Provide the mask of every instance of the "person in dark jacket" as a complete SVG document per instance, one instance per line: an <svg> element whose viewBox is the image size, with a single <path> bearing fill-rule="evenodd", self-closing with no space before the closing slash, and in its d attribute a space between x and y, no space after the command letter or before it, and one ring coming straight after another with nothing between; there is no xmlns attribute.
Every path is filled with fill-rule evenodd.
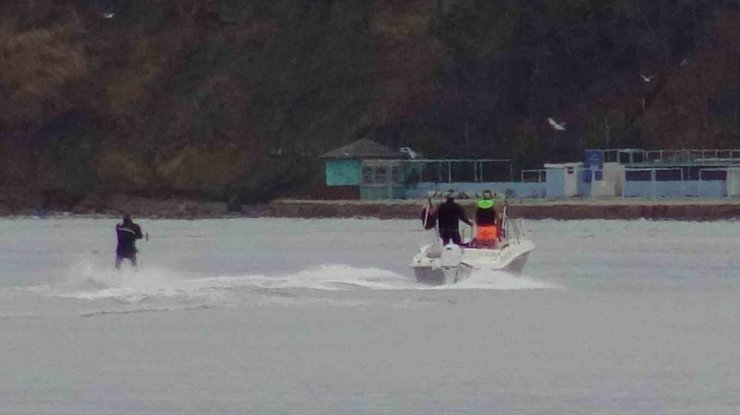
<svg viewBox="0 0 740 415"><path fill-rule="evenodd" d="M141 229L139 225L133 222L129 214L124 214L122 223L117 224L115 228L116 230L117 242L115 268L120 269L121 262L125 259L129 259L135 268L137 265L137 260L136 256L137 250L135 245L135 241L143 237Z"/></svg>
<svg viewBox="0 0 740 415"><path fill-rule="evenodd" d="M462 242L459 230L459 221L461 220L472 227L472 224L466 215L462 207L454 201L454 195L450 192L447 196L446 202L439 205L437 212L437 220L439 228L439 233L445 246L451 241L457 245L462 245Z"/></svg>

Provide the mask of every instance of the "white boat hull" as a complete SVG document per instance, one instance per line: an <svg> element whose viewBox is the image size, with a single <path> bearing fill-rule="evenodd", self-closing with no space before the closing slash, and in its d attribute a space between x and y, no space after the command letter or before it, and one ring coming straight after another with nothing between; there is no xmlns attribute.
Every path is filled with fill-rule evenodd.
<svg viewBox="0 0 740 415"><path fill-rule="evenodd" d="M438 244L430 244L423 247L420 252L412 260L411 266L414 270L416 280L423 283L435 285L452 284L459 282L467 278L476 270L503 271L514 274L520 274L530 253L536 247L530 240L523 240L516 243L508 243L498 248L461 248L451 244L441 248Z"/></svg>
<svg viewBox="0 0 740 415"><path fill-rule="evenodd" d="M524 240L520 242L508 244L500 248L491 249L479 248L465 248L463 252L463 261L471 265L476 269L480 270L503 271L515 274L520 274L530 253L535 247L534 243L528 240Z"/></svg>
<svg viewBox="0 0 740 415"><path fill-rule="evenodd" d="M420 282L431 285L445 285L457 283L469 277L473 270L473 268L465 264L461 264L461 266L451 268L433 267L414 267L415 276L417 281Z"/></svg>

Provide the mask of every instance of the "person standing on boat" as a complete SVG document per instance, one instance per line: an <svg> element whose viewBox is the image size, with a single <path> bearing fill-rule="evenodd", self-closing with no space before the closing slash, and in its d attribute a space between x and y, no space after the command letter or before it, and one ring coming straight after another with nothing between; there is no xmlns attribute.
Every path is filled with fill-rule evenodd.
<svg viewBox="0 0 740 415"><path fill-rule="evenodd" d="M141 229L139 225L133 222L129 214L125 213L123 216L123 222L116 225L117 244L115 266L116 269L120 269L121 262L125 259L129 259L135 268L137 265L137 260L136 256L137 250L135 245L135 241L143 237Z"/></svg>
<svg viewBox="0 0 740 415"><path fill-rule="evenodd" d="M451 241L457 245L463 245L459 230L459 221L461 220L472 227L471 221L467 217L462 207L454 201L454 193L450 192L447 195L446 202L439 205L437 212L437 220L439 228L439 233L445 246Z"/></svg>
<svg viewBox="0 0 740 415"><path fill-rule="evenodd" d="M477 232L476 233L476 243L481 246L493 246L498 236L498 230L496 225L497 221L497 214L494 206L493 193L489 190L485 190L482 195L482 199L477 202L476 217Z"/></svg>

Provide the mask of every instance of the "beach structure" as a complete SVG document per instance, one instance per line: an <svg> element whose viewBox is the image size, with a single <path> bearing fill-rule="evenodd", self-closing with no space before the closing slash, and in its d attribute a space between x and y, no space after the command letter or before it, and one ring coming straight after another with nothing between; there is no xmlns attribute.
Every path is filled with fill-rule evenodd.
<svg viewBox="0 0 740 415"><path fill-rule="evenodd" d="M497 192L521 193L544 196L544 183L520 183L514 179L512 161L508 159L439 159L411 158L408 148L396 150L367 138L364 138L330 151L320 156L325 163L325 191L322 197L329 199L360 199L364 200L424 198L430 193L443 192L449 189L459 190L470 193L471 197L487 189Z"/></svg>
<svg viewBox="0 0 740 415"><path fill-rule="evenodd" d="M657 198L680 198L687 197L710 198L733 197L740 196L740 149L670 149L654 150L632 149L607 149L605 150L586 150L583 181L590 184L584 187L583 196L601 197L606 196ZM601 159L601 164L588 161Z"/></svg>
<svg viewBox="0 0 740 415"><path fill-rule="evenodd" d="M518 171L518 177L514 176L515 167L510 159L445 159L409 158L409 150L399 151L364 138L321 155L325 162L326 186L324 198L373 200L425 198L430 195L443 194L450 190L472 198L476 197L486 189L508 198L538 198L557 199L580 198L716 198L740 196L740 150L692 150L586 149L581 161L547 163L540 169Z"/></svg>
<svg viewBox="0 0 740 415"><path fill-rule="evenodd" d="M655 150L633 149L589 149L584 151L583 161L544 164L543 169L521 171L520 184L502 183L507 189L519 189L519 192L506 191L507 196L514 192L519 198L538 198L557 199L580 198L717 198L740 196L740 149L671 149ZM533 183L545 186L529 187L530 191L520 191ZM485 184L498 189L499 183Z"/></svg>
<svg viewBox="0 0 740 415"><path fill-rule="evenodd" d="M576 162L570 163L548 163L544 165L546 173L546 191L545 193L547 197L574 197L579 195L579 186L583 181L583 163Z"/></svg>
<svg viewBox="0 0 740 415"><path fill-rule="evenodd" d="M549 163L544 165L544 180L547 184L545 197L549 199L568 198L608 198L612 197L631 198L716 198L740 196L740 150L692 150L686 149L672 150L616 149L589 149L584 151L583 161L564 163ZM526 172L538 172L534 170Z"/></svg>
<svg viewBox="0 0 740 415"><path fill-rule="evenodd" d="M325 180L326 190L323 196L330 199L362 199L363 188L372 190L376 187L381 187L387 192L383 195L390 199L404 197L401 193L403 188L399 180L399 169L400 153L389 147L380 144L368 138L363 138L330 151L320 156L325 164Z"/></svg>

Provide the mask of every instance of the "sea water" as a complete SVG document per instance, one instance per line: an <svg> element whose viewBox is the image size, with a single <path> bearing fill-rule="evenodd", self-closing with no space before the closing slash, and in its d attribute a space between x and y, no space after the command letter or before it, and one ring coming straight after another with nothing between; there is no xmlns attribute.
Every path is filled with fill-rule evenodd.
<svg viewBox="0 0 740 415"><path fill-rule="evenodd" d="M501 273L477 274L456 286L430 287L416 283L408 263L426 237L416 221L261 219L177 220L138 220L150 239L139 241L139 269L114 270L114 219L49 218L45 219L0 219L0 414L652 414L735 414L740 412L740 222L608 221L524 221L529 236L537 245L520 277Z"/></svg>

